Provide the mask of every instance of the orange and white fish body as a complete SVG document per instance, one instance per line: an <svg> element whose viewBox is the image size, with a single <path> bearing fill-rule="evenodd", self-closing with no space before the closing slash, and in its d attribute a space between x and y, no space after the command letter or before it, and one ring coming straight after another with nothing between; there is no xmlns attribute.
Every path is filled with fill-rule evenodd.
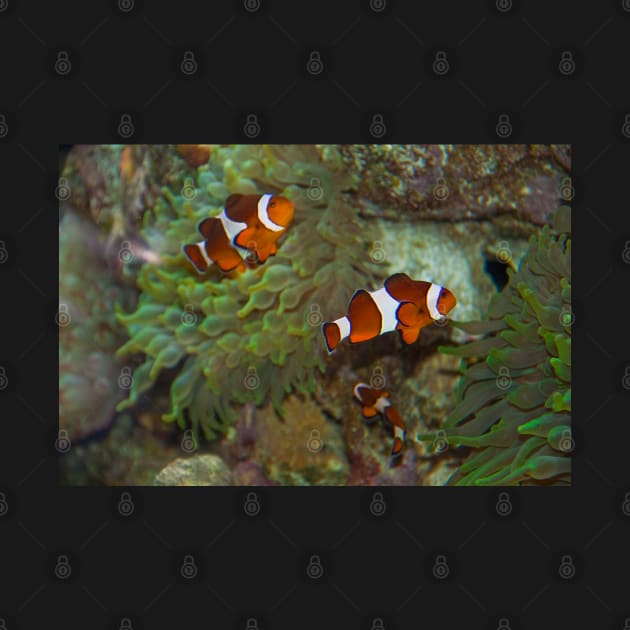
<svg viewBox="0 0 630 630"><path fill-rule="evenodd" d="M294 217L294 204L287 198L273 194L253 195L234 194L229 196L222 212L217 217L209 217L199 222L198 229L204 239L196 243L186 244L182 248L185 255L199 273L203 273L213 264L217 264L222 271L227 272L237 269L242 270L253 264L261 264L277 253L277 240L284 234Z"/></svg>
<svg viewBox="0 0 630 630"><path fill-rule="evenodd" d="M343 339L349 338L350 343L356 343L372 339L382 334L396 330L400 330L404 342L408 344L416 341L422 328L437 321L443 320L456 304L456 297L446 288L428 281L415 281L402 272L389 277L382 288L371 292L361 289L355 292L349 303L347 315L330 322L324 323L322 329L329 354L333 351Z"/></svg>
<svg viewBox="0 0 630 630"><path fill-rule="evenodd" d="M406 426L400 414L392 404L388 391L373 388L364 383L358 383L354 388L354 395L361 404L364 418L373 418L379 413L393 427L394 437L391 454L392 458L396 458L400 456L405 442Z"/></svg>

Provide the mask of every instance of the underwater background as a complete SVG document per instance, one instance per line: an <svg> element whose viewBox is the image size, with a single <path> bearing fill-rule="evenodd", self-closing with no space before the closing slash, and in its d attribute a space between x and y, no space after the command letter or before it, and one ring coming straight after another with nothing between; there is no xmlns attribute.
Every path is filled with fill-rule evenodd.
<svg viewBox="0 0 630 630"><path fill-rule="evenodd" d="M569 484L571 479L571 307L570 146L557 145L75 145L62 155L59 185L59 436L73 445L61 459L60 482L70 485L462 485ZM271 193L285 196L295 203L295 219L279 242L277 255L239 275L225 274L214 268L199 276L180 252L184 243L198 241L197 223L220 213L229 194ZM399 272L448 287L458 299L449 321L424 328L417 343L406 345L396 331L352 346L345 343L328 355L321 330L322 323L343 316L356 289L378 290L389 276ZM352 390L358 381L388 391L407 428L401 460L391 466L391 427L380 421L366 423Z"/></svg>

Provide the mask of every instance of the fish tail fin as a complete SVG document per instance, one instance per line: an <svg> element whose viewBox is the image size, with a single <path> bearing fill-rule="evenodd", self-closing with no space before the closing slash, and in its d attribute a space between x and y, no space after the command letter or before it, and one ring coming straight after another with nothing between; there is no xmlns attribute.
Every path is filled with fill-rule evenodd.
<svg viewBox="0 0 630 630"><path fill-rule="evenodd" d="M400 437L395 437L393 443L391 455L392 458L396 458L400 457L401 453L402 453L403 441Z"/></svg>
<svg viewBox="0 0 630 630"><path fill-rule="evenodd" d="M208 256L205 249L205 241L201 241L193 244L187 244L183 245L182 250L187 259L192 263L198 273L204 273L212 263L212 261Z"/></svg>
<svg viewBox="0 0 630 630"><path fill-rule="evenodd" d="M323 324L322 329L326 344L328 353L332 353L336 348L341 340L341 332L338 325L332 322L327 322Z"/></svg>
<svg viewBox="0 0 630 630"><path fill-rule="evenodd" d="M400 456L405 440L406 430L406 426L402 418L394 406L388 406L385 413L387 419L392 425L394 433L394 438L391 455L394 458Z"/></svg>

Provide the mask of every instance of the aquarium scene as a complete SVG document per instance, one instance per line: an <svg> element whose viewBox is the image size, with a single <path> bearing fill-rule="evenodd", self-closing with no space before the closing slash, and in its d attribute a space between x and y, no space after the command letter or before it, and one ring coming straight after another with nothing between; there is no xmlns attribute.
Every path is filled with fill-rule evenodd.
<svg viewBox="0 0 630 630"><path fill-rule="evenodd" d="M570 145L392 145L242 145L184 144L180 145L61 145L59 153L59 402L59 483L70 486L450 486L571 485L571 429L571 202L573 198Z"/></svg>

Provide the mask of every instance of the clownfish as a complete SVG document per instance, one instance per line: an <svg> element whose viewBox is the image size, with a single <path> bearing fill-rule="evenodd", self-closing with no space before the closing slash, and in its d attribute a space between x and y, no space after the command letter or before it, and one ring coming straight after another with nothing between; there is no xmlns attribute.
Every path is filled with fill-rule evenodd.
<svg viewBox="0 0 630 630"><path fill-rule="evenodd" d="M389 277L384 284L384 288L369 292L362 289L355 292L350 301L347 315L331 322L324 323L322 329L329 354L333 351L344 338L349 337L350 343L362 342L395 330L400 330L404 343L410 344L416 341L422 328L434 322L443 320L456 304L456 298L449 290L439 285L425 281L415 281L402 272Z"/></svg>
<svg viewBox="0 0 630 630"><path fill-rule="evenodd" d="M365 418L373 418L379 413L392 425L394 433L394 438L391 455L393 459L400 456L405 440L406 430L406 426L400 414L392 404L389 398L389 394L386 390L375 389L364 383L358 383L354 388L354 395L362 405L362 413Z"/></svg>
<svg viewBox="0 0 630 630"><path fill-rule="evenodd" d="M222 271L227 272L237 269L242 270L255 263L263 263L277 252L277 241L294 218L294 203L285 197L269 194L232 194L227 198L225 207L220 215L203 219L197 227L204 239L196 243L183 245L183 252L199 273L205 272L211 264L216 263Z"/></svg>

